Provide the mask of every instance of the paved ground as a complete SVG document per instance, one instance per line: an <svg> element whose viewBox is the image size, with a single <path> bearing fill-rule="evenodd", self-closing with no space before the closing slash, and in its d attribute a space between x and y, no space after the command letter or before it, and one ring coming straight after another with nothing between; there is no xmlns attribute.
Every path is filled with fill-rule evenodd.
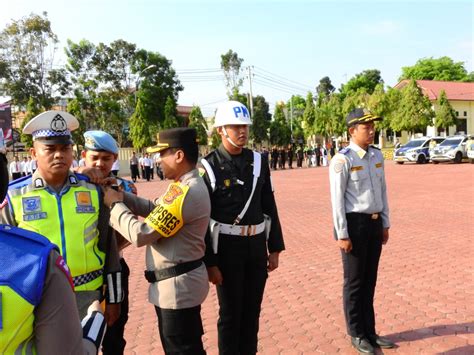
<svg viewBox="0 0 474 355"><path fill-rule="evenodd" d="M397 349L383 351L387 354L474 354L474 274L473 270L474 202L474 165L467 164L411 165L396 165L387 161L386 170L391 208L392 227L390 241L383 249L375 304L378 332L399 343ZM354 354L345 332L341 301L342 270L339 252L332 237L327 167L273 172L273 178L287 249L281 256L281 267L270 275L263 304L259 337L259 354L306 354L327 353ZM147 283L143 276L144 250L131 247L124 253L132 270L130 300L131 304L130 317L126 330L127 354L162 354L154 309L147 301ZM217 303L213 288L203 306L202 315L205 329L204 342L208 354L218 354L216 329ZM139 194L152 198L157 196L166 186L165 182L138 183Z"/></svg>

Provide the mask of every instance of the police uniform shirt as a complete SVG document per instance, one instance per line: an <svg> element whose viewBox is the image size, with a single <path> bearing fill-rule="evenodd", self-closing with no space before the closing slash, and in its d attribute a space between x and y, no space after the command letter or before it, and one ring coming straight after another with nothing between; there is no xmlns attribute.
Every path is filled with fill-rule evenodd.
<svg viewBox="0 0 474 355"><path fill-rule="evenodd" d="M120 260L117 244L115 238L108 238L109 214L109 209L102 205L102 201L100 201L102 207L100 208L97 228L99 232L99 240L98 245L99 249L105 252L106 256L104 271L104 284L105 282L105 275L121 271ZM5 199L0 209L0 217L1 223L8 224L16 226L17 224L15 217L14 212ZM39 170L38 170L32 175L30 184L25 187L28 190L43 189L49 188L48 189L53 190L40 175ZM75 174L70 171L68 177L61 191L67 191L71 186L75 186L78 180ZM87 292L83 291L76 293L81 295L85 303L89 302L89 296L93 296ZM80 314L85 315L84 311L87 307L84 305L85 309L81 306L83 302L78 299L78 303L80 310ZM48 218L59 218L56 216L48 216ZM68 238L75 238L74 234L73 236L68 236ZM41 233L41 231L36 232Z"/></svg>
<svg viewBox="0 0 474 355"><path fill-rule="evenodd" d="M68 276L58 260L62 260L57 252L52 250L49 257L42 297L39 306L34 309L35 323L34 327L36 349L38 354L96 354L97 350L94 344L90 341L83 338L83 332L76 306L76 302Z"/></svg>
<svg viewBox="0 0 474 355"><path fill-rule="evenodd" d="M144 217L148 216L156 207L152 202L129 193L124 193L124 203L116 203L111 210L111 225L128 240L137 247L146 246L146 270L158 270L174 266L179 263L187 262L203 258L205 251L205 244L204 237L209 224L210 206L208 191L196 168L180 177L179 181L183 184L188 185L189 189L183 203L183 227L173 236L164 238L154 229L144 222L137 219L136 215ZM149 301L160 308L169 309L180 309L194 307L201 304L205 300L209 289L207 271L204 264L199 267L187 273L151 284L149 288Z"/></svg>
<svg viewBox="0 0 474 355"><path fill-rule="evenodd" d="M253 151L245 148L240 155L230 155L221 143L219 148L210 153L205 158L212 167L216 178L216 188L213 193L207 172L204 177L211 196L211 218L221 223L233 224L236 217L240 214L252 191L253 179ZM272 186L269 166L266 158L262 155L261 166L261 171L250 206L238 225L257 225L264 221L264 213L271 217L272 223L267 243L269 252L279 252L285 249L283 237ZM217 259L210 246L210 235L208 230L208 246L206 254L206 266L212 266L217 265Z"/></svg>
<svg viewBox="0 0 474 355"><path fill-rule="evenodd" d="M390 227L389 216L389 211L384 170L384 163L383 156L380 150L370 145L367 152L353 142L352 141L349 146L341 151L331 160L330 169L330 187L332 206L333 221L337 238L340 239L345 239L349 238L346 218L346 213L352 212L369 214L380 213L384 229Z"/></svg>

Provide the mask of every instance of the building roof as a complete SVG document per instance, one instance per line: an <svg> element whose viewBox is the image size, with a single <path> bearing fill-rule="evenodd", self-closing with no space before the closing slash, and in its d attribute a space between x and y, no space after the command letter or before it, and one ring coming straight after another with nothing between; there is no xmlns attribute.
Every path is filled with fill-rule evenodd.
<svg viewBox="0 0 474 355"><path fill-rule="evenodd" d="M453 101L453 100L462 101L474 101L474 83L462 82L439 81L429 80L416 80L417 84L422 90L425 95L432 101L437 100L440 94L441 90L444 90L446 94L448 100ZM407 85L409 82L408 78L399 82L394 88L400 89Z"/></svg>

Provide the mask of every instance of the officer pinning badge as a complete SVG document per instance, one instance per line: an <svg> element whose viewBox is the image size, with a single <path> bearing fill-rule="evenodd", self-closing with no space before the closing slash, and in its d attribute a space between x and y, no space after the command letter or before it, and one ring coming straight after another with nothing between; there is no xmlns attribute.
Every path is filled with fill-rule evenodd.
<svg viewBox="0 0 474 355"><path fill-rule="evenodd" d="M57 132L55 133L65 132L67 128L67 124L65 119L59 114L58 114L52 119L50 127L52 131Z"/></svg>
<svg viewBox="0 0 474 355"><path fill-rule="evenodd" d="M79 213L95 213L95 208L92 204L92 201L90 191L76 191L75 193L76 207L76 212Z"/></svg>
<svg viewBox="0 0 474 355"><path fill-rule="evenodd" d="M39 178L37 178L34 180L34 184L35 188L40 188L44 187L44 184L43 179Z"/></svg>
<svg viewBox="0 0 474 355"><path fill-rule="evenodd" d="M178 183L172 183L168 188L167 192L161 197L157 201L155 209L146 217L145 222L148 225L158 232L161 236L166 238L175 235L182 227L184 223L183 222L182 208L184 200L189 190L189 186Z"/></svg>

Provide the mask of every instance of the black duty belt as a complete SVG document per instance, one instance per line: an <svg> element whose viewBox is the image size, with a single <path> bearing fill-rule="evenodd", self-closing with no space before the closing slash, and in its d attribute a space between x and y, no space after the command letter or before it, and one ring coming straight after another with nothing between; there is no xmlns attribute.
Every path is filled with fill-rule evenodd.
<svg viewBox="0 0 474 355"><path fill-rule="evenodd" d="M373 220L378 220L381 216L381 214L379 213L368 214L364 213L360 213L350 212L351 213L347 213L347 215L351 215L358 216L363 218L367 218Z"/></svg>
<svg viewBox="0 0 474 355"><path fill-rule="evenodd" d="M199 267L202 263L202 259L192 261L183 263L175 265L175 266L159 270L149 271L147 269L144 273L146 278L149 283L153 283L165 280L170 278L179 276L180 275L191 271Z"/></svg>

